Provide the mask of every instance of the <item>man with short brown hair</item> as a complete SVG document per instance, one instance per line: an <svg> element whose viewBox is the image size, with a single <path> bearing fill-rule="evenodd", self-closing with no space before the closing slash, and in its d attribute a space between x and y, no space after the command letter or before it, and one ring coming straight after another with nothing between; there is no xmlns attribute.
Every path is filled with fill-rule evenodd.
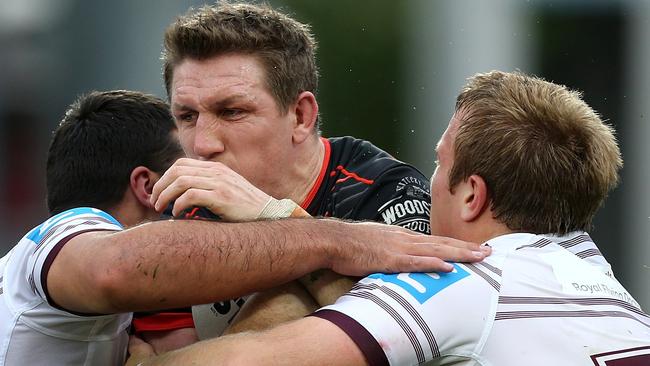
<svg viewBox="0 0 650 366"><path fill-rule="evenodd" d="M430 196L428 179L414 167L397 160L369 142L351 137L324 138L319 135L319 111L316 99L318 76L315 56L316 44L308 26L266 5L220 2L215 5L191 10L170 25L165 34L163 59L165 84L179 132L180 141L188 157L171 167L154 190L155 207L161 211L174 201L172 213L176 215L196 207L207 208L224 219L238 221L257 216L270 197L292 200L313 216L326 216L357 220L371 220L400 226L429 235ZM186 308L186 317L176 310L163 315L139 314L134 321L136 330L157 332L193 326ZM200 314L206 313L211 335L220 334L233 320L246 298L212 305ZM223 182L231 178L229 168L267 194L246 194L239 197L239 206L223 206ZM326 274L304 278L305 286L321 288L338 280ZM443 259L481 260L484 254L478 252L476 258L460 257ZM164 321L168 316L175 321ZM306 314L293 314L296 318Z"/></svg>

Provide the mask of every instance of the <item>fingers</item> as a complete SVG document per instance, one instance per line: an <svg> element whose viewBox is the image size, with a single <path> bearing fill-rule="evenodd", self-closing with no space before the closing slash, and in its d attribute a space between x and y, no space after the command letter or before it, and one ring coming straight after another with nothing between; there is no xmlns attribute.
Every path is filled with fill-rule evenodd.
<svg viewBox="0 0 650 366"><path fill-rule="evenodd" d="M340 274L353 275L355 273L345 273L341 271L354 272L355 268L360 272L372 270L394 272L449 272L454 268L449 262L476 262L482 260L492 252L490 247L445 237L423 235L417 234L401 228L392 228L386 225L377 224L373 225L363 224L357 224L349 231L361 235L350 235L346 237L350 239L345 248L354 248L350 251L357 251L356 254L340 249L340 253L350 257L342 258L342 262L334 265L332 269Z"/></svg>
<svg viewBox="0 0 650 366"><path fill-rule="evenodd" d="M429 257L408 255L396 256L395 259L394 264L386 268L386 273L415 272L451 272L453 269L453 265L437 257Z"/></svg>
<svg viewBox="0 0 650 366"><path fill-rule="evenodd" d="M181 192L180 196L175 199L172 211L172 215L176 217L181 214L184 210L189 209L193 207L203 207L207 208L215 214L220 215L220 212L216 212L210 205L211 199L211 192L209 191L193 188L189 189Z"/></svg>
<svg viewBox="0 0 650 366"><path fill-rule="evenodd" d="M204 191L209 192L214 191L218 192L222 190L220 187L223 183L212 178L204 177L191 177L183 176L176 179L170 184L159 194L157 199L154 204L155 211L162 211L171 203L175 201L174 208L174 216L182 211L177 207L180 196L185 196L187 207L196 206L205 206L203 202L191 202L191 198L197 198L206 199L205 195L199 196L195 194L198 191ZM192 191L195 193L188 194Z"/></svg>
<svg viewBox="0 0 650 366"><path fill-rule="evenodd" d="M155 185L151 197L151 201L158 212L162 211L174 201L173 215L178 215L186 209L197 206L206 208L226 220L235 221L246 221L255 219L271 197L253 185L240 175L221 163L201 161L183 158L177 161L161 178Z"/></svg>
<svg viewBox="0 0 650 366"><path fill-rule="evenodd" d="M427 239L438 244L459 248L468 249L474 251L479 251L482 246L478 243L470 242L465 241L448 237L437 236L431 235L426 235Z"/></svg>
<svg viewBox="0 0 650 366"><path fill-rule="evenodd" d="M491 248L487 246L480 246L476 244L469 246L469 248L452 246L443 244L434 243L411 244L409 249L404 249L407 254L412 255L420 256L435 257L445 261L460 262L466 262L470 263L480 261L491 254ZM437 239L440 237L432 237Z"/></svg>
<svg viewBox="0 0 650 366"><path fill-rule="evenodd" d="M162 192L175 183L177 184L178 179L185 177L184 179L204 177L216 177L225 173L233 172L222 163L208 162L184 158L179 160L168 169L154 186L150 200L151 204L156 204ZM162 202L155 207L159 210L163 210L166 206ZM191 185L191 181L183 181L184 186ZM170 201L167 196L165 201Z"/></svg>

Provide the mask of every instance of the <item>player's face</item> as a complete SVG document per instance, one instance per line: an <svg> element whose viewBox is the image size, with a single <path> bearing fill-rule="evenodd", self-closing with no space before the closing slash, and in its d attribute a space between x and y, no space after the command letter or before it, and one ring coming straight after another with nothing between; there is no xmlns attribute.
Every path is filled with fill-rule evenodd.
<svg viewBox="0 0 650 366"><path fill-rule="evenodd" d="M455 220L458 216L458 210L455 205L454 195L449 188L449 173L454 163L453 148L453 144L459 125L459 120L457 114L453 115L447 128L436 147L437 159L437 166L431 178L431 198L432 200L430 222L432 235L455 237L454 229L458 227Z"/></svg>
<svg viewBox="0 0 650 366"><path fill-rule="evenodd" d="M224 163L261 189L272 195L278 191L278 186L284 184L282 178L283 168L291 163L292 132L296 116L291 107L286 114L281 111L265 84L264 68L254 56L235 54L226 54L203 60L186 59L175 68L171 89L171 108L178 127L181 144L187 155L192 158L214 161Z"/></svg>

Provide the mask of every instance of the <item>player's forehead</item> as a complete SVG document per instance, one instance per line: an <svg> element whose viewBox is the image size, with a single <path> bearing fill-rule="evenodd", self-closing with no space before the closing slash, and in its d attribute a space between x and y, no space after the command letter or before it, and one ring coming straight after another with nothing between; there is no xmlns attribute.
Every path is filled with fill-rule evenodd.
<svg viewBox="0 0 650 366"><path fill-rule="evenodd" d="M446 159L450 157L452 153L453 145L454 140L457 133L460 122L461 115L460 117L457 113L453 113L455 114L452 116L446 129L438 141L436 145L435 152L438 159Z"/></svg>
<svg viewBox="0 0 650 366"><path fill-rule="evenodd" d="M267 93L263 69L256 58L250 56L236 55L224 55L205 60L185 59L175 68L171 90L171 100L172 108L178 108L200 104L210 104L228 101L254 101Z"/></svg>

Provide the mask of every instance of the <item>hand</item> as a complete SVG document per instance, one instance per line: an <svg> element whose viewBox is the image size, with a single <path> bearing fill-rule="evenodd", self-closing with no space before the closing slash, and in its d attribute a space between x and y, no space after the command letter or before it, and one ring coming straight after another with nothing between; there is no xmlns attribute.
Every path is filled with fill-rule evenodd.
<svg viewBox="0 0 650 366"><path fill-rule="evenodd" d="M401 272L450 272L454 267L445 261L464 262L476 262L481 260L491 253L490 247L445 237L433 236L420 234L397 226L369 222L359 223L346 222L344 227L340 232L340 239L332 251L330 259L331 269L338 273L351 276L365 275L372 272L396 273Z"/></svg>
<svg viewBox="0 0 650 366"><path fill-rule="evenodd" d="M136 336L131 335L129 339L129 343L128 347L129 357L126 362L124 366L137 366L148 359L156 355L152 346Z"/></svg>
<svg viewBox="0 0 650 366"><path fill-rule="evenodd" d="M195 206L204 207L228 221L246 221L255 220L271 197L253 185L244 178L222 163L181 158L171 166L154 186L151 198L151 202L157 211L161 212L174 200L173 215L176 216L184 210Z"/></svg>

